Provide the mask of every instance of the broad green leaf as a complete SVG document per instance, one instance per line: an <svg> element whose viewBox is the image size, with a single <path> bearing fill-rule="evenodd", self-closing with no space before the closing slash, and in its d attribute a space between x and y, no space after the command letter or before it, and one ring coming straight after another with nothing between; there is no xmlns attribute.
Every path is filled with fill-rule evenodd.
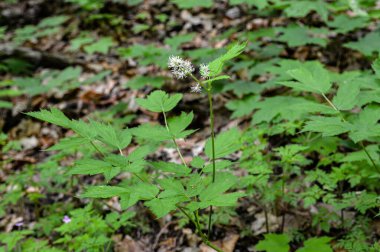
<svg viewBox="0 0 380 252"><path fill-rule="evenodd" d="M233 186L237 181L236 177L232 176L223 176L225 177L221 177L221 179L216 179L215 183L210 183L205 190L204 190L200 193L199 197L201 201L209 201L213 199L215 197L225 192Z"/></svg>
<svg viewBox="0 0 380 252"><path fill-rule="evenodd" d="M104 37L99 39L94 43L84 46L84 51L89 54L98 53L107 54L110 48L115 45L115 43L111 37Z"/></svg>
<svg viewBox="0 0 380 252"><path fill-rule="evenodd" d="M120 167L114 167L113 165L101 160L91 159L83 159L85 160L80 160L76 162L74 166L69 172L71 174L94 175L95 174L103 173L107 182L120 173Z"/></svg>
<svg viewBox="0 0 380 252"><path fill-rule="evenodd" d="M191 166L197 168L201 168L203 167L205 162L201 157L197 156L193 158L191 162Z"/></svg>
<svg viewBox="0 0 380 252"><path fill-rule="evenodd" d="M289 17L293 17L297 18L304 17L309 13L312 11L316 11L326 23L328 16L328 4L321 0L313 1L314 2L301 0L301 1L290 2L290 5L284 10L285 14Z"/></svg>
<svg viewBox="0 0 380 252"><path fill-rule="evenodd" d="M91 186L86 188L85 192L80 196L83 198L108 198L116 196L119 196L130 193L130 190L126 188L115 186Z"/></svg>
<svg viewBox="0 0 380 252"><path fill-rule="evenodd" d="M165 44L170 46L171 48L175 49L179 48L181 44L192 41L193 40L196 33L188 33L186 34L176 35L176 36L169 38L165 38L164 42Z"/></svg>
<svg viewBox="0 0 380 252"><path fill-rule="evenodd" d="M162 199L156 198L152 200L148 201L145 202L145 205L148 206L151 211L155 214L157 218L160 218L164 216L177 208L176 205L178 202L182 201L182 198L180 197L175 197L171 198L164 198Z"/></svg>
<svg viewBox="0 0 380 252"><path fill-rule="evenodd" d="M166 128L162 126L156 125L155 125L144 124L140 126L135 128L131 128L130 130L133 135L140 138L145 139L152 141L161 141L170 140L172 139L172 135L168 132Z"/></svg>
<svg viewBox="0 0 380 252"><path fill-rule="evenodd" d="M264 235L265 239L260 241L256 246L257 251L276 252L289 252L290 248L289 243L291 241L290 237L286 234L266 234Z"/></svg>
<svg viewBox="0 0 380 252"><path fill-rule="evenodd" d="M150 86L155 88L159 88L163 86L165 82L165 80L163 77L159 77L141 76L137 76L127 81L129 82L124 83L123 86L131 88L136 90L144 87L145 86Z"/></svg>
<svg viewBox="0 0 380 252"><path fill-rule="evenodd" d="M182 196L186 195L186 192L181 182L181 181L174 179L163 179L159 181L159 182L164 191L160 193L159 197L162 198L174 197L178 196Z"/></svg>
<svg viewBox="0 0 380 252"><path fill-rule="evenodd" d="M327 237L315 237L309 239L304 242L304 247L301 248L296 251L299 252L316 252L314 251L323 252L333 252L333 249L332 249L330 244L329 244L332 239L333 238Z"/></svg>
<svg viewBox="0 0 380 252"><path fill-rule="evenodd" d="M380 30L376 30L370 33L369 33L364 37L360 39L356 42L351 42L344 44L344 46L352 49L357 50L364 54L366 56L370 56L375 52L380 52L379 42L380 40Z"/></svg>
<svg viewBox="0 0 380 252"><path fill-rule="evenodd" d="M332 22L328 22L327 25L330 27L335 28L334 32L341 33L347 33L354 30L365 27L367 25L368 19L369 18L361 17L351 17L347 15L343 14L341 15L335 16L334 20Z"/></svg>
<svg viewBox="0 0 380 252"><path fill-rule="evenodd" d="M231 118L236 118L248 115L253 112L254 109L258 108L258 101L260 100L260 96L250 96L243 98L243 99L231 100L226 104L226 106L229 110L233 111Z"/></svg>
<svg viewBox="0 0 380 252"><path fill-rule="evenodd" d="M148 97L144 99L140 98L136 99L137 103L142 107L150 111L155 112L167 112L173 109L178 103L182 98L182 94L175 94L170 96L163 91L159 90L151 93Z"/></svg>
<svg viewBox="0 0 380 252"><path fill-rule="evenodd" d="M131 132L127 129L120 130L110 125L106 125L101 123L92 121L91 124L91 128L96 132L98 140L108 145L109 146L119 150L123 149L128 146L131 142L132 138Z"/></svg>
<svg viewBox="0 0 380 252"><path fill-rule="evenodd" d="M280 84L294 88L299 90L306 91L321 93L327 93L333 83L330 81L329 72L323 68L323 66L319 63L314 63L307 67L303 67L287 71L287 73L293 78L299 82L279 82Z"/></svg>
<svg viewBox="0 0 380 252"><path fill-rule="evenodd" d="M190 124L192 122L193 118L194 117L193 112L191 112L187 114L183 111L180 116L171 118L168 121L168 126L170 130L170 134L176 139L180 138L184 138L196 131L194 130L185 130Z"/></svg>
<svg viewBox="0 0 380 252"><path fill-rule="evenodd" d="M351 126L348 122L344 122L338 117L324 117L320 116L318 117L312 117L310 121L307 122L302 130L302 132L309 132L307 131L323 133L321 134L324 136L333 136L341 134L349 131Z"/></svg>
<svg viewBox="0 0 380 252"><path fill-rule="evenodd" d="M364 140L375 141L371 138L380 136L380 126L378 122L380 118L380 107L376 106L366 106L359 114L355 119L351 121L352 123L350 130L349 136L354 142L358 142Z"/></svg>
<svg viewBox="0 0 380 252"><path fill-rule="evenodd" d="M31 116L40 120L48 122L65 128L70 128L71 121L59 110L55 108L51 108L50 111L48 110L43 109L38 112L31 112L25 113L29 116Z"/></svg>
<svg viewBox="0 0 380 252"><path fill-rule="evenodd" d="M289 47L296 47L305 45L310 44L315 44L319 45L323 47L327 45L328 38L327 40L328 29L322 28L300 27L302 26L290 25L292 26L278 28L277 31L281 33L281 34L276 40L287 43Z"/></svg>
<svg viewBox="0 0 380 252"><path fill-rule="evenodd" d="M240 132L236 129L238 128L233 128L216 136L215 141L215 158L219 158L224 157L238 150L241 146L240 137ZM205 153L207 157L212 158L212 142L211 138L209 138L206 143L205 148Z"/></svg>
<svg viewBox="0 0 380 252"><path fill-rule="evenodd" d="M157 162L152 162L150 163L155 169L160 170L164 172L175 173L173 174L182 175L189 174L191 171L192 170L183 165L179 164L161 161Z"/></svg>
<svg viewBox="0 0 380 252"><path fill-rule="evenodd" d="M221 56L214 60L208 64L210 72L209 77L214 77L220 74L222 70L223 65L228 61L238 56L242 53L245 48L247 44L247 42L245 42L240 44L238 43L233 44L227 52Z"/></svg>
<svg viewBox="0 0 380 252"><path fill-rule="evenodd" d="M223 160L215 162L215 170L221 170L231 166L233 163L231 161L227 160ZM212 162L208 164L201 170L206 173L208 172L212 172L213 170L213 166Z"/></svg>
<svg viewBox="0 0 380 252"><path fill-rule="evenodd" d="M339 88L336 95L333 99L333 103L338 109L339 110L349 110L353 108L357 103L357 98L360 92L360 87L355 81L344 82L339 85Z"/></svg>

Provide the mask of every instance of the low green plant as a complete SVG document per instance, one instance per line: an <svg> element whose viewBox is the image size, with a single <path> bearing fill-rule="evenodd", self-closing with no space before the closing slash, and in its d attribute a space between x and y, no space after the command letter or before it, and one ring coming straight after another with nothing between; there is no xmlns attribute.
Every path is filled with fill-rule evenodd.
<svg viewBox="0 0 380 252"><path fill-rule="evenodd" d="M234 44L225 54L211 62L200 66L200 73L202 80L193 75L194 68L191 63L176 56L169 57L169 67L176 78L180 79L191 77L195 83L191 88L192 92L199 93L205 90L209 103L211 136L207 141L205 147L205 154L208 160L197 157L190 163L186 162L177 143L178 139L184 138L196 131L187 129L193 119L193 113L182 112L179 116L168 118L168 112L173 110L182 98L182 94L169 95L163 91L154 91L146 99L138 98L137 103L144 109L157 113L162 113L164 120L164 126L158 125L144 125L129 129L122 129L94 121L85 122L80 120L70 120L60 111L54 108L37 112L29 112L28 115L72 130L78 135L60 143L59 149L90 144L96 150L98 158L88 157L76 161L69 174L104 174L106 184L97 186L88 186L81 197L98 198L120 197L120 202L123 209L131 207L141 200L159 219L172 211L178 210L193 224L204 243L218 251L222 251L210 242L209 237L212 230L213 208L235 206L237 199L245 194L241 192L226 192L234 186L238 180L229 170L219 171L220 167L225 170L229 165L217 160L237 151L240 147L240 134L238 130L232 129L215 136L214 127L213 100L213 82L230 77L226 75L220 75L225 63L241 54L247 44ZM175 146L182 164L161 161L149 162L145 160L148 154L152 152L159 143L167 141ZM112 183L112 179L122 172L132 173L134 177L116 184ZM132 143L133 136L140 140L141 145L126 156L123 150ZM207 223L200 223L200 216L209 207L209 215ZM148 167L154 171L150 175L143 171Z"/></svg>

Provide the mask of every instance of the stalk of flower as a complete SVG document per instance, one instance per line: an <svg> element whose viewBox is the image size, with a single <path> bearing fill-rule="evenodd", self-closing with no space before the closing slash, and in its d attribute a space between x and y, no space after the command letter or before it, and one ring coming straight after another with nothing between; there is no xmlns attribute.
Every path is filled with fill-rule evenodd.
<svg viewBox="0 0 380 252"><path fill-rule="evenodd" d="M207 82L207 85L192 74L194 72L194 68L190 61L184 60L177 56L171 56L168 62L168 66L172 73L177 79L181 79L185 78L189 76L194 80L196 84L190 87L191 92L196 93L200 93L203 87L206 91L208 96L209 106L211 135L212 145L212 160L211 158L213 169L212 177L212 181L214 184L216 175L215 166L215 148L214 115L213 111L212 90L212 82ZM199 224L196 225L198 232L201 236L204 242L211 247L213 247L209 241L209 237L211 232L213 209L211 205L210 208L208 222L208 230L207 235L203 234L199 222L198 215L198 211L194 212L195 222ZM202 79L207 80L210 76L210 71L209 66L205 64L200 64L199 71ZM213 248L218 251L223 251L218 248Z"/></svg>

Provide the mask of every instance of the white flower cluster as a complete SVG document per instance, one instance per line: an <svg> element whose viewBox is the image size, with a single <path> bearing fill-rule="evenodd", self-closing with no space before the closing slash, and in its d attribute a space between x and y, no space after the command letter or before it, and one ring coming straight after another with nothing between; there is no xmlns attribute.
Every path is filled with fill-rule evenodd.
<svg viewBox="0 0 380 252"><path fill-rule="evenodd" d="M185 78L188 75L194 71L194 68L190 61L184 60L181 58L177 56L170 56L169 59L168 63L168 67L171 69L172 73L176 78L181 79Z"/></svg>
<svg viewBox="0 0 380 252"><path fill-rule="evenodd" d="M203 76L201 77L205 79L209 77L210 73L209 66L205 64L201 64L200 67L200 75Z"/></svg>
<svg viewBox="0 0 380 252"><path fill-rule="evenodd" d="M202 89L199 83L198 83L194 85L192 85L190 90L192 91L190 92L196 93L200 93Z"/></svg>

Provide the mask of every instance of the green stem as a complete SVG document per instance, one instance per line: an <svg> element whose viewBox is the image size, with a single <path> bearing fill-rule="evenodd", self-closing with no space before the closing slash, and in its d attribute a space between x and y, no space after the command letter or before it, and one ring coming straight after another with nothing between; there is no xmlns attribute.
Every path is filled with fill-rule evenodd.
<svg viewBox="0 0 380 252"><path fill-rule="evenodd" d="M195 212L194 215L195 219L194 219L187 213L183 207L177 205L178 209L195 225L197 233L199 234L202 240L205 244L213 249L218 252L224 252L224 251L210 242L208 238L202 231L199 221L198 215Z"/></svg>
<svg viewBox="0 0 380 252"><path fill-rule="evenodd" d="M362 142L360 142L360 146L361 148L365 153L371 162L374 168L380 173L380 170L367 150ZM334 110L338 112L344 122L347 122L343 116L340 110L332 103L330 99L328 99L324 93L321 93L323 97L327 102Z"/></svg>
<svg viewBox="0 0 380 252"><path fill-rule="evenodd" d="M209 104L210 116L211 139L212 155L212 169L213 167L212 174L212 183L216 182L215 181L216 174L215 155L215 141L214 122L213 103L211 88L211 86L209 86L209 88L207 91ZM210 207L209 217L208 224L208 237L209 237L211 232L212 226L212 221L213 209L211 205Z"/></svg>
<svg viewBox="0 0 380 252"><path fill-rule="evenodd" d="M174 144L182 162L187 168L188 166L185 160L184 159L182 154L177 143L175 138L173 137L172 136L172 140ZM168 133L170 133L170 131L167 121L166 114L163 109L162 113L163 112L164 119L166 130L167 128Z"/></svg>

